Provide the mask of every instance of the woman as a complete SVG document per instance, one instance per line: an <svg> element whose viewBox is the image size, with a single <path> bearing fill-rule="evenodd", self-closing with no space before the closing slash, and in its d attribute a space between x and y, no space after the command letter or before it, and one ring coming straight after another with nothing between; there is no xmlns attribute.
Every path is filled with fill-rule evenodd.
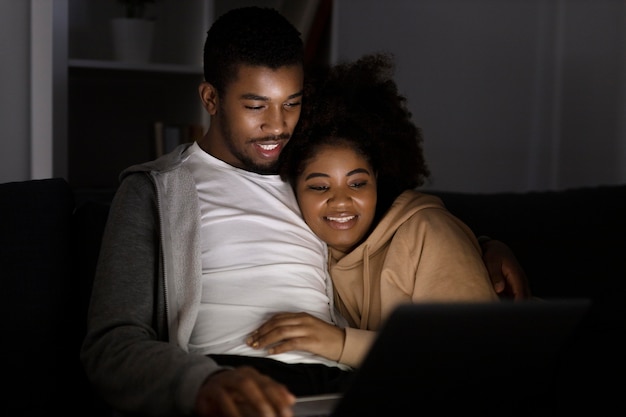
<svg viewBox="0 0 626 417"><path fill-rule="evenodd" d="M337 65L307 93L308 100L299 127L280 157L281 177L292 184L305 221L329 247L329 267L335 290L336 305L350 324L343 330L302 313L280 313L271 318L248 339L249 344L257 349L266 348L273 354L291 350L307 350L352 366L359 365L385 318L401 302L498 301L481 256L480 245L470 229L447 210L439 198L415 191L429 174L421 148L421 133L411 120L411 115L391 76L392 62L388 55L368 55L357 62Z"/></svg>

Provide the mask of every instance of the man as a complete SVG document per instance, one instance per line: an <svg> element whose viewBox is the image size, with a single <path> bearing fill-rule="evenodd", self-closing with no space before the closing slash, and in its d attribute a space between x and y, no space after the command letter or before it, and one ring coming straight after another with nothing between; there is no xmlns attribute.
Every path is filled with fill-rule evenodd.
<svg viewBox="0 0 626 417"><path fill-rule="evenodd" d="M303 46L298 32L286 19L273 10L253 7L232 10L217 19L207 34L204 55L205 81L199 88L200 97L212 120L207 134L193 145L183 145L161 159L125 169L109 214L93 288L86 336L80 355L88 377L104 400L121 412L143 415L241 416L245 415L290 416L294 395L342 390L352 373L337 363L315 355L295 351L267 358L245 343L246 337L272 313L280 311L304 311L341 328L341 317L334 316L332 289L326 269L326 249L301 218L291 187L275 175L278 156L290 137L299 118L303 84ZM525 283L519 276L512 281Z"/></svg>

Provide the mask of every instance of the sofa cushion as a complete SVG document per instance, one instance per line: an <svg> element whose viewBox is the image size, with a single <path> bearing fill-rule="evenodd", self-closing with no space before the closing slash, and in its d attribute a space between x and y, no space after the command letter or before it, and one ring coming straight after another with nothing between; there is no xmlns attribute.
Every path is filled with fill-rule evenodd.
<svg viewBox="0 0 626 417"><path fill-rule="evenodd" d="M75 288L79 295L77 298L79 302L77 313L77 317L79 321L75 337L77 349L79 349L86 334L86 322L92 286L103 233L108 216L110 203L105 200L87 198L75 192L75 198L77 203L72 220L72 248L73 258L72 265L75 282ZM79 398L77 412L81 414L81 410L90 410L91 417L106 416L111 416L112 411L98 396L89 383L77 355L76 360L78 368L78 379L82 382L77 390Z"/></svg>

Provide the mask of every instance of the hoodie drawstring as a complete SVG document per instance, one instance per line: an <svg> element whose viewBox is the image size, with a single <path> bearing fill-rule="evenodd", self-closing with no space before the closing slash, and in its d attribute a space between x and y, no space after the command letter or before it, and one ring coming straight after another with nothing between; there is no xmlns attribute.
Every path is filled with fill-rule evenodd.
<svg viewBox="0 0 626 417"><path fill-rule="evenodd" d="M363 310L361 315L360 326L359 324L360 329L367 329L367 323L369 322L371 285L370 278L370 268L369 245L365 245L363 252L363 297L362 302Z"/></svg>

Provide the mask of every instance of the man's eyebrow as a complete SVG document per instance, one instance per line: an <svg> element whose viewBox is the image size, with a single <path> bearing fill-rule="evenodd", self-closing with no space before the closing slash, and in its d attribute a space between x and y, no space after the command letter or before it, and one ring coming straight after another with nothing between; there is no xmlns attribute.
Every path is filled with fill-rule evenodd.
<svg viewBox="0 0 626 417"><path fill-rule="evenodd" d="M252 93L242 94L241 98L247 100L264 101L268 101L270 100L269 97L257 95Z"/></svg>
<svg viewBox="0 0 626 417"><path fill-rule="evenodd" d="M258 95L253 93L246 93L241 96L242 99L260 101L268 101L272 100L269 97L265 96ZM300 91L287 97L288 100L301 97L303 96L303 91Z"/></svg>

